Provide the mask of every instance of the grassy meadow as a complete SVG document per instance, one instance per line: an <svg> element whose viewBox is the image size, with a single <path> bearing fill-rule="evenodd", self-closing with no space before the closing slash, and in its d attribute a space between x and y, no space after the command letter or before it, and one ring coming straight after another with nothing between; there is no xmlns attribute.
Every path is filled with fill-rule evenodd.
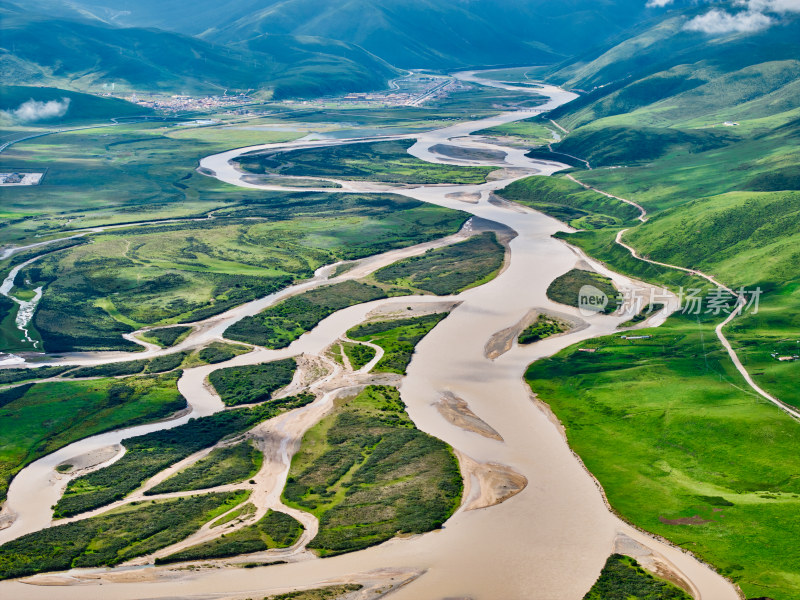
<svg viewBox="0 0 800 600"><path fill-rule="evenodd" d="M795 475L800 467L795 449L800 440L798 425L746 386L713 333L715 319L709 315L678 315L657 329L641 331L653 337L647 340L622 340L618 335L601 338L570 347L551 358L533 363L525 375L532 389L551 408L565 426L569 442L602 485L614 509L637 526L661 535L706 560L742 587L747 595L787 600L796 596L800 588L795 566L800 560L795 541L800 532L795 517L800 501L800 489ZM597 349L592 353L578 351L579 347Z"/></svg>
<svg viewBox="0 0 800 600"><path fill-rule="evenodd" d="M225 534L218 538L186 549L160 559L156 559L156 564L165 564L175 562L229 557L263 551L274 548L286 548L292 546L302 534L303 526L296 520L285 513L269 510L266 515L255 524L246 526Z"/></svg>
<svg viewBox="0 0 800 600"><path fill-rule="evenodd" d="M338 401L334 412L308 431L293 459L283 498L288 505L311 512L320 519L320 531L308 546L324 556L357 550L380 543L400 533L422 533L440 527L461 502L462 483L457 461L446 444L416 429L407 415L397 389L385 386L370 386L354 397Z"/></svg>
<svg viewBox="0 0 800 600"><path fill-rule="evenodd" d="M483 183L493 167L471 167L434 164L409 155L407 149L414 144L414 140L389 141L347 144L322 148L303 149L289 152L256 153L244 155L236 160L242 169L257 174L276 174L303 177L327 177L346 180L361 180L411 184L430 184L443 183L460 184Z"/></svg>
<svg viewBox="0 0 800 600"><path fill-rule="evenodd" d="M296 359L290 358L261 364L231 367L214 371L209 375L209 380L225 405L230 406L263 402L271 399L272 393L290 384L297 368Z"/></svg>
<svg viewBox="0 0 800 600"><path fill-rule="evenodd" d="M383 372L396 373L404 375L407 367L411 360L417 343L426 335L442 320L446 317L448 313L439 313L412 318L373 322L360 325L348 331L347 335L352 339L371 342L383 348L384 353L371 372Z"/></svg>
<svg viewBox="0 0 800 600"><path fill-rule="evenodd" d="M0 500L4 500L11 478L23 468L35 460L80 439L106 431L164 418L185 407L186 402L177 389L177 377L170 375L152 377L131 377L123 379L98 379L83 381L28 383L0 391Z"/></svg>
<svg viewBox="0 0 800 600"><path fill-rule="evenodd" d="M305 405L314 399L309 396L285 398L253 407L224 411L205 417L194 419L177 427L123 440L127 453L113 464L70 481L64 494L55 507L55 516L59 518L71 516L106 505L123 498L147 480L161 471L200 450L213 446L225 437L243 433L259 423L274 417L285 411Z"/></svg>
<svg viewBox="0 0 800 600"><path fill-rule="evenodd" d="M263 454L254 447L251 442L241 442L234 445L221 447L213 450L208 456L175 474L146 492L145 495L154 495L181 491L200 490L212 488L223 485L239 483L252 477L258 472L263 462Z"/></svg>
<svg viewBox="0 0 800 600"><path fill-rule="evenodd" d="M23 536L0 547L0 579L26 576L42 572L115 565L138 556L146 555L180 541L196 531L205 523L230 510L247 499L249 493L240 491L192 496L166 500L132 503L99 516L49 528Z"/></svg>

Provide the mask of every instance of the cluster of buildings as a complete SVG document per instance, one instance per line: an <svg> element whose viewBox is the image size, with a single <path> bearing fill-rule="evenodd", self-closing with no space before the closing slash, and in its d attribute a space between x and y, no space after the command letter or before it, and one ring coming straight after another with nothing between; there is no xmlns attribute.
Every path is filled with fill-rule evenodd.
<svg viewBox="0 0 800 600"><path fill-rule="evenodd" d="M16 186L37 185L40 183L44 173L31 173L11 172L9 173L0 173L0 185L7 186Z"/></svg>
<svg viewBox="0 0 800 600"><path fill-rule="evenodd" d="M253 99L246 94L207 96L198 97L185 95L161 96L151 95L147 98L140 98L135 92L128 100L140 106L170 112L193 111L212 110L252 103Z"/></svg>

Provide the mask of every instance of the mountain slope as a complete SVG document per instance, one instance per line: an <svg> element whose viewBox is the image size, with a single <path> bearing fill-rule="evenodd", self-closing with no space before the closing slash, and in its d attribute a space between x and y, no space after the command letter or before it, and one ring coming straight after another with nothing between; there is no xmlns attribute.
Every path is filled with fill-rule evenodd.
<svg viewBox="0 0 800 600"><path fill-rule="evenodd" d="M642 19L660 12L647 8L644 0L566 0L556 3L539 0L333 0L238 0L226 2L223 12L216 1L197 0L188 11L183 0L30 0L28 5L55 14L80 14L120 25L156 27L177 31L222 43L239 42L265 33L320 36L356 44L395 65L406 68L452 68L480 65L517 64L551 64L600 44Z"/></svg>
<svg viewBox="0 0 800 600"><path fill-rule="evenodd" d="M606 49L571 60L549 70L548 79L566 86L591 90L574 101L550 112L547 116L572 131L565 139L553 145L553 149L587 159L594 166L632 164L668 156L695 154L741 142L754 147L756 137L771 134L772 130L800 117L800 15L786 14L770 28L754 32L740 32L712 36L684 28L689 19L708 8L693 8L683 13L671 13L658 23L633 30L629 37ZM736 162L750 153L743 151L729 158ZM782 141L772 147L778 149L785 145Z"/></svg>
<svg viewBox="0 0 800 600"><path fill-rule="evenodd" d="M0 6L0 17L3 21L3 34L0 51L0 73L4 80L21 84L52 85L82 90L96 90L113 82L120 89L156 91L219 93L226 89L272 91L275 97L320 95L328 92L366 90L383 87L387 79L397 73L392 67L361 49L345 43L319 39L284 36L268 40L261 39L236 47L221 46L183 35L151 29L113 27L97 22L41 17L5 4Z"/></svg>

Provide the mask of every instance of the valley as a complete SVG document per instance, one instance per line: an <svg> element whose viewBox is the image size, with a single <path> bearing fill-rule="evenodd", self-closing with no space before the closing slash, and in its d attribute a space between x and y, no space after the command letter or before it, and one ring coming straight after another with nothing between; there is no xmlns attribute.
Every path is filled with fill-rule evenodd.
<svg viewBox="0 0 800 600"><path fill-rule="evenodd" d="M268 3L199 30L207 7L200 1L195 19L151 29L160 16L147 1L131 12L54 0L50 23L71 50L57 69L45 61L43 40L27 41L42 18L38 1L0 7L19 52L0 54L0 67L18 74L0 98L0 172L43 174L37 186L1 186L0 226L0 596L12 598L220 598L460 598L792 600L799 593L797 532L798 356L797 187L797 12L765 6L746 9L767 19L752 30L705 30L715 10L680 2L614 5L622 20L587 46L585 31L573 50L542 30L532 42L518 28L529 18L548 24L559 11L510 1L489 20L482 1L458 9L415 1L400 9L330 2L323 13L332 22L360 10L383 39L303 21L304 2ZM137 47L115 81L127 95L158 71L160 93L176 106L139 106L97 94L117 60L106 49ZM538 66L475 68L499 51L476 46L456 53L443 14L464 34L481 26L488 41L503 27L509 56L540 57ZM419 11L441 35L424 50L395 27ZM229 85L244 104L177 105ZM596 26L597 12L587 11L561 33ZM91 55L98 68L81 76Z"/></svg>

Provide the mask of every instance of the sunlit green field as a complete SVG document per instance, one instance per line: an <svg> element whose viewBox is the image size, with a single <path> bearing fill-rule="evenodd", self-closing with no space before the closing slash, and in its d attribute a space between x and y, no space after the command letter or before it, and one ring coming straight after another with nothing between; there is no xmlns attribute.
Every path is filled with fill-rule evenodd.
<svg viewBox="0 0 800 600"><path fill-rule="evenodd" d="M165 417L185 407L185 401L178 391L174 374L156 377L135 377L122 380L108 379L30 384L0 392L0 501L4 498L10 478L31 462L70 443L85 437L122 426L128 426Z"/></svg>
<svg viewBox="0 0 800 600"><path fill-rule="evenodd" d="M778 600L788 600L800 593L796 567L800 560L796 539L800 533L796 516L800 503L800 483L796 477L800 464L796 450L800 439L798 424L747 388L713 334L713 320L674 316L662 327L642 332L654 336L649 340L625 341L614 335L579 345L598 349L595 353L578 352L576 346L532 365L525 376L536 394L548 403L565 426L570 443L602 485L613 507L634 524L663 536L707 560L740 585L749 597L767 595Z"/></svg>

